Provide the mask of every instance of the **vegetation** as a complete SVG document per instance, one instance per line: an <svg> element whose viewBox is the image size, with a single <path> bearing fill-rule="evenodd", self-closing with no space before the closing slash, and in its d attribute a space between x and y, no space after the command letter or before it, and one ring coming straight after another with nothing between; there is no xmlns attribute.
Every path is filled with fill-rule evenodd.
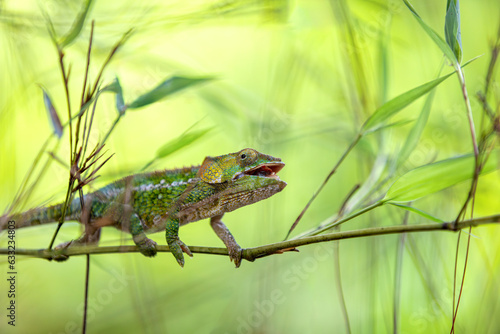
<svg viewBox="0 0 500 334"><path fill-rule="evenodd" d="M120 177L137 172L201 163L205 155L218 155L248 147L282 158L286 165L279 175L289 186L273 198L228 214L225 221L244 249L242 267L235 271L229 263L227 253L206 223L194 223L180 229L181 237L196 255L182 269L165 253L150 260L137 253L129 235L107 229L99 246L67 249L68 262L43 261L60 255L52 247L77 236L81 227L73 221L15 231L17 283L16 287L17 329L1 321L0 332L96 333L105 331L130 332L271 333L325 332L384 333L498 332L498 293L500 198L499 158L500 118L497 59L500 48L500 5L495 1L471 3L425 1L413 4L408 1L219 1L138 3L85 1L80 2L4 3L0 10L2 57L0 128L0 203L5 214L75 198ZM0 237L0 266L6 275L9 270L8 244L13 235L5 230ZM152 236L161 246L166 244L162 233Z"/></svg>

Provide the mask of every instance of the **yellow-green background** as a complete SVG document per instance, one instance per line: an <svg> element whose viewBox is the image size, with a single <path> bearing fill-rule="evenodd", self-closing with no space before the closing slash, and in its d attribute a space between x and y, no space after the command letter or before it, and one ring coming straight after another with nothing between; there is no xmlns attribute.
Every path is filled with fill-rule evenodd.
<svg viewBox="0 0 500 334"><path fill-rule="evenodd" d="M160 146L179 136L197 121L196 129L215 127L207 136L156 164L157 169L199 164L206 155L218 155L248 147L282 158L286 165L279 176L289 184L283 192L265 201L228 214L224 220L242 247L252 247L282 240L294 220L350 142L365 119L385 101L436 77L443 61L442 53L430 40L401 1L296 1L96 1L89 18L96 20L91 72L92 81L113 44L131 27L135 31L104 74L105 84L119 76L128 102L171 75L197 76L212 75L217 79L140 110L128 110L106 145L107 155L115 154L102 170L95 187L138 170L151 160ZM181 270L168 252L149 259L138 254L96 255L91 257L88 333L343 333L345 329L335 277L332 243L304 246L299 252L273 256L234 269L226 257L195 254ZM40 147L52 131L38 83L47 89L62 120L68 119L56 50L50 41L40 8L48 11L60 36L69 29L82 4L74 1L4 1L0 3L0 203L2 210L11 202ZM85 257L75 257L62 264L17 256L17 320L15 329L6 324L6 261L0 263L0 333L81 333ZM454 260L457 234L437 232L409 235L403 258L399 319L401 333L449 333L451 321ZM399 236L393 235L340 241L341 275L346 306L353 333L386 333L392 331L396 252ZM456 326L457 333L497 333L500 329L499 227L485 226L473 230L466 280ZM335 214L353 186L366 180L378 156L386 154L393 159L408 133L412 123L375 134L362 141L334 176L295 230L303 232ZM439 86L428 123L418 146L405 169L472 151L463 99L455 76ZM494 0L461 2L462 36L464 60L484 55L465 69L470 96L481 90L500 19L500 3ZM56 162L50 165L24 209L63 200L69 173ZM444 220L454 219L468 191L468 182L417 201L414 205ZM79 101L90 23L88 19L80 37L66 50L65 63L71 65L70 86L72 102ZM481 179L476 201L476 217L500 212L499 174L493 173ZM402 224L404 211L383 208L343 225L342 230ZM187 245L223 246L205 221L184 226L179 234ZM46 248L54 231L55 224L16 231L17 248ZM443 31L446 1L413 1L420 14L440 35ZM107 95L98 104L92 144L101 139L116 115L113 96ZM116 245L131 238L113 229L105 229L101 245ZM74 239L80 231L77 223L66 223L55 243ZM415 120L424 100L417 101L395 119ZM67 129L57 155L68 162ZM473 96L472 105L476 124L480 124L481 108ZM458 269L461 274L467 234L463 235ZM500 93L497 82L493 86L493 101L497 103ZM422 217L410 215L410 223L426 222ZM158 243L165 244L162 233L152 236ZM6 234L0 235L0 247L6 248Z"/></svg>

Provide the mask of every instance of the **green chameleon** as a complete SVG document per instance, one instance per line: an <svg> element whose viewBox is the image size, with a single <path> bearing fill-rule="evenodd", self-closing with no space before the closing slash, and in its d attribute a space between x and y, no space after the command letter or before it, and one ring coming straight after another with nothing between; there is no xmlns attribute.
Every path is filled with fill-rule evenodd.
<svg viewBox="0 0 500 334"><path fill-rule="evenodd" d="M112 226L130 233L139 250L144 255L150 257L157 255L156 242L148 238L145 233L152 233L165 230L167 242L170 250L180 265L184 265L183 251L192 257L190 250L178 237L179 226L209 217L212 228L228 249L230 259L238 268L241 262L241 249L230 232L220 218L226 213L267 198L281 191L287 184L276 175L285 165L280 159L247 148L238 152L214 157L206 157L200 166L131 175L84 196L83 201L79 198L72 201L68 208L65 216L65 220L77 220L85 224L85 232L79 239L61 244L58 248L96 243L99 241L101 226ZM5 229L7 220L14 220L16 228L20 228L59 221L62 214L62 203L54 206L37 208L9 217L0 217L0 226Z"/></svg>

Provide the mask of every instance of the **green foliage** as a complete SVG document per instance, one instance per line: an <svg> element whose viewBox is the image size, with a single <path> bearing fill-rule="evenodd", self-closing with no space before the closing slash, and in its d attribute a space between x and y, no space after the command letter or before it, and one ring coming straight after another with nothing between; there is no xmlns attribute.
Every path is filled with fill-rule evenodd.
<svg viewBox="0 0 500 334"><path fill-rule="evenodd" d="M362 133L368 133L374 131L388 119L396 114L404 108L422 96L426 94L452 75L455 73L451 73L444 76L426 83L408 91L396 97L385 103L380 107L367 119L362 128Z"/></svg>
<svg viewBox="0 0 500 334"><path fill-rule="evenodd" d="M437 162L421 166L409 171L396 180L389 189L384 200L396 203L413 201L437 192L472 178L474 174L474 154L470 154L462 156L450 158ZM496 159L490 158L483 170L483 175L497 169L496 163Z"/></svg>
<svg viewBox="0 0 500 334"><path fill-rule="evenodd" d="M211 77L201 77L195 78L174 76L166 79L156 87L148 92L140 96L128 105L128 109L134 109L141 108L148 105L156 102L173 94L189 87L203 83L214 79Z"/></svg>
<svg viewBox="0 0 500 334"><path fill-rule="evenodd" d="M419 15L415 10L408 0L403 0L408 9L409 9L425 32L442 51L449 61L454 65L458 63L458 60L454 52L441 36L434 31Z"/></svg>
<svg viewBox="0 0 500 334"><path fill-rule="evenodd" d="M408 1L243 1L158 2L144 10L133 1L94 3L86 0L75 2L42 2L41 10L19 4L14 12L6 5L1 14L0 46L4 49L0 100L1 206L20 210L61 201L68 185L68 175L76 175L73 197L143 168L151 170L201 163L205 155L218 155L248 147L282 158L286 165L278 176L289 184L282 194L223 218L242 247L255 247L280 242L312 195L317 195L290 239L297 242L305 235L316 235L325 241L243 265L235 271L225 256L196 255L181 272L163 253L152 260L127 252L103 255L102 246L131 245L124 233L104 227L102 240L90 257L89 332L166 332L273 332L327 332L335 322L340 332L355 318L354 332L450 333L452 307L457 305L467 234L444 232L404 233L407 226L440 226L455 220L467 196L475 165L473 154L454 158L458 152L472 152L469 125L463 114L465 81L443 83L452 74L433 76L442 63L447 74L450 62L457 74L462 56L461 34L470 41L468 55L487 55L466 70L474 119L481 120L476 128L480 160L498 145L498 101L494 94L498 76L491 46L500 45L497 32L499 3L467 2L450 1L439 3L429 0L415 2L418 13ZM56 265L34 259L18 262L19 272L38 279L40 288L19 302L19 332L49 332L80 331L84 258L77 257ZM457 319L461 332L495 332L497 294L491 284L500 265L490 257L498 252L499 229L495 226L475 228L463 294ZM467 206L466 218L498 214L500 180L497 173L498 154L491 156L480 177L475 200ZM56 226L42 226L15 231L19 246L35 252L47 248ZM180 229L181 237L191 246L224 247L202 222ZM367 237L326 242L327 233L336 232L343 237L355 232L380 231L399 226L400 235ZM42 133L47 114L40 100L30 90L34 82L44 84L44 102L54 129ZM68 241L78 236L80 226L65 223L57 239ZM150 87L143 85L158 73L180 73ZM58 300L64 295L65 304L50 302L50 310L31 310L30 306ZM54 313L64 315L52 323L28 321ZM413 114L400 112L423 96ZM486 86L479 95L480 103L474 100L478 81ZM134 38L128 33L115 45L116 36L133 28ZM87 49L89 31L94 31L92 51ZM151 235L161 245L165 245L165 235ZM0 232L0 248L7 248L5 235ZM472 294L474 286L485 287L482 294ZM72 120L73 145L67 140ZM169 317L157 316L159 310L169 310ZM100 174L105 181L87 184ZM173 95L191 88L193 94ZM11 329L0 322L0 333ZM211 84L202 90L196 89L205 81ZM61 80L61 62L67 75ZM218 82L202 73L214 73ZM457 272L452 266L458 253ZM401 90L414 82L413 90ZM60 52L54 53L50 38ZM66 101L65 80L70 96ZM91 55L87 73L87 54Z"/></svg>
<svg viewBox="0 0 500 334"><path fill-rule="evenodd" d="M389 204L390 204L408 211L411 212L415 213L428 220L438 223L443 223L444 221L430 214L412 206L406 205L399 203L393 202L389 202Z"/></svg>
<svg viewBox="0 0 500 334"><path fill-rule="evenodd" d="M400 152L399 152L397 164L399 166L404 163L417 146L428 120L430 113L436 90L432 90L427 97L417 120L411 129Z"/></svg>
<svg viewBox="0 0 500 334"><path fill-rule="evenodd" d="M81 32L92 5L93 0L86 0L82 9L76 18L71 28L66 35L62 37L58 44L61 49L62 49L69 45L78 37Z"/></svg>
<svg viewBox="0 0 500 334"><path fill-rule="evenodd" d="M112 83L105 87L102 91L107 91L114 92L115 94L115 106L117 111L120 115L124 114L126 110L126 106L124 102L123 93L121 85L119 80L116 76L115 79Z"/></svg>
<svg viewBox="0 0 500 334"><path fill-rule="evenodd" d="M200 139L214 128L207 128L205 129L187 131L180 136L166 143L157 150L155 158L146 164L141 170L146 170L150 166L156 161L160 159L164 158L181 149L187 146Z"/></svg>
<svg viewBox="0 0 500 334"><path fill-rule="evenodd" d="M206 134L214 128L206 128L208 129L195 130L183 134L179 137L172 140L168 142L159 148L156 153L156 158L159 159L164 158L171 154L188 145L201 138Z"/></svg>
<svg viewBox="0 0 500 334"><path fill-rule="evenodd" d="M447 8L445 22L445 38L447 43L451 49L454 53L458 63L461 63L462 57L462 47L460 25L460 11L459 0L447 0Z"/></svg>
<svg viewBox="0 0 500 334"><path fill-rule="evenodd" d="M54 131L58 138L62 138L63 128L60 119L50 97L44 88L42 86L44 104L47 111L53 127Z"/></svg>

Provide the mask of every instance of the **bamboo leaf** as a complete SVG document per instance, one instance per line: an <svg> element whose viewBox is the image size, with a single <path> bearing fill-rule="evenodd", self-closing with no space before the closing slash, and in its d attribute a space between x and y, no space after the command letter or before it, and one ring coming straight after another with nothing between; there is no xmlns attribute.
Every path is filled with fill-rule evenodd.
<svg viewBox="0 0 500 334"><path fill-rule="evenodd" d="M436 90L432 90L426 99L423 107L417 120L414 125L411 129L409 134L398 156L398 161L397 165L399 166L406 161L417 145L420 139L422 132L425 127L430 113L431 107Z"/></svg>
<svg viewBox="0 0 500 334"><path fill-rule="evenodd" d="M41 87L43 92L43 96L45 107L47 111L53 127L54 128L54 132L57 136L58 138L62 138L63 128L60 119L54 106L52 102L50 97L43 87Z"/></svg>
<svg viewBox="0 0 500 334"><path fill-rule="evenodd" d="M399 111L430 91L453 74L455 73L453 72L434 80L433 80L400 95L387 102L377 109L365 122L361 130L364 135L377 130L383 126L382 123L392 116L398 113ZM479 56L469 60L462 65L462 69L475 60L479 58Z"/></svg>
<svg viewBox="0 0 500 334"><path fill-rule="evenodd" d="M147 169L151 165L157 160L168 156L182 148L191 144L197 140L201 138L214 128L207 128L205 129L197 130L183 133L182 135L168 142L161 147L157 150L155 158L146 164L142 169L143 170Z"/></svg>
<svg viewBox="0 0 500 334"><path fill-rule="evenodd" d="M166 97L184 89L213 79L212 77L203 77L195 78L181 77L175 76L167 79L150 91L140 96L127 107L133 109L137 109L156 102Z"/></svg>
<svg viewBox="0 0 500 334"><path fill-rule="evenodd" d="M119 81L118 77L115 77L115 80L110 84L103 88L101 91L109 91L115 93L115 105L117 110L119 114L123 115L126 111L127 107L124 102L123 93L121 85Z"/></svg>
<svg viewBox="0 0 500 334"><path fill-rule="evenodd" d="M199 139L212 130L214 128L208 128L194 131L186 133L177 138L176 138L165 144L157 151L156 156L157 159L163 158L188 145Z"/></svg>
<svg viewBox="0 0 500 334"><path fill-rule="evenodd" d="M390 204L399 207L403 209L417 214L425 218L438 223L443 223L444 221L438 218L431 215L430 214L419 209L411 206L405 205L402 204L389 202L388 204Z"/></svg>
<svg viewBox="0 0 500 334"><path fill-rule="evenodd" d="M444 40L429 26L425 23L415 10L408 0L403 0L408 9L409 9L416 19L417 21L428 35L434 42L438 46L453 65L457 65L457 58L452 50Z"/></svg>
<svg viewBox="0 0 500 334"><path fill-rule="evenodd" d="M460 17L460 11L459 0L447 0L447 9L445 21L445 38L448 45L451 49L456 57L459 64L462 59L462 45L461 40Z"/></svg>
<svg viewBox="0 0 500 334"><path fill-rule="evenodd" d="M384 201L388 201L393 203L413 201L420 198L434 193L470 179L473 177L474 165L474 154L467 155L446 159L441 161L415 168L402 176L393 183L385 196ZM485 174L497 169L496 162L496 158L492 156L484 167L482 174Z"/></svg>
<svg viewBox="0 0 500 334"><path fill-rule="evenodd" d="M380 126L386 120L413 102L433 89L438 85L449 77L455 73L453 72L444 76L426 83L408 91L392 99L381 106L367 119L362 128L362 132L365 134L372 131Z"/></svg>
<svg viewBox="0 0 500 334"><path fill-rule="evenodd" d="M77 38L81 31L85 22L85 20L90 10L92 4L92 0L86 0L84 6L78 15L73 24L71 28L65 36L61 40L58 44L61 49L70 44Z"/></svg>
<svg viewBox="0 0 500 334"><path fill-rule="evenodd" d="M108 85L101 89L98 89L96 94L95 94L85 103L81 106L79 113L74 115L72 118L73 119L77 118L85 111L90 107L92 103L100 97L100 94L109 92L116 93L117 91L117 86L115 81L112 82L112 83Z"/></svg>

